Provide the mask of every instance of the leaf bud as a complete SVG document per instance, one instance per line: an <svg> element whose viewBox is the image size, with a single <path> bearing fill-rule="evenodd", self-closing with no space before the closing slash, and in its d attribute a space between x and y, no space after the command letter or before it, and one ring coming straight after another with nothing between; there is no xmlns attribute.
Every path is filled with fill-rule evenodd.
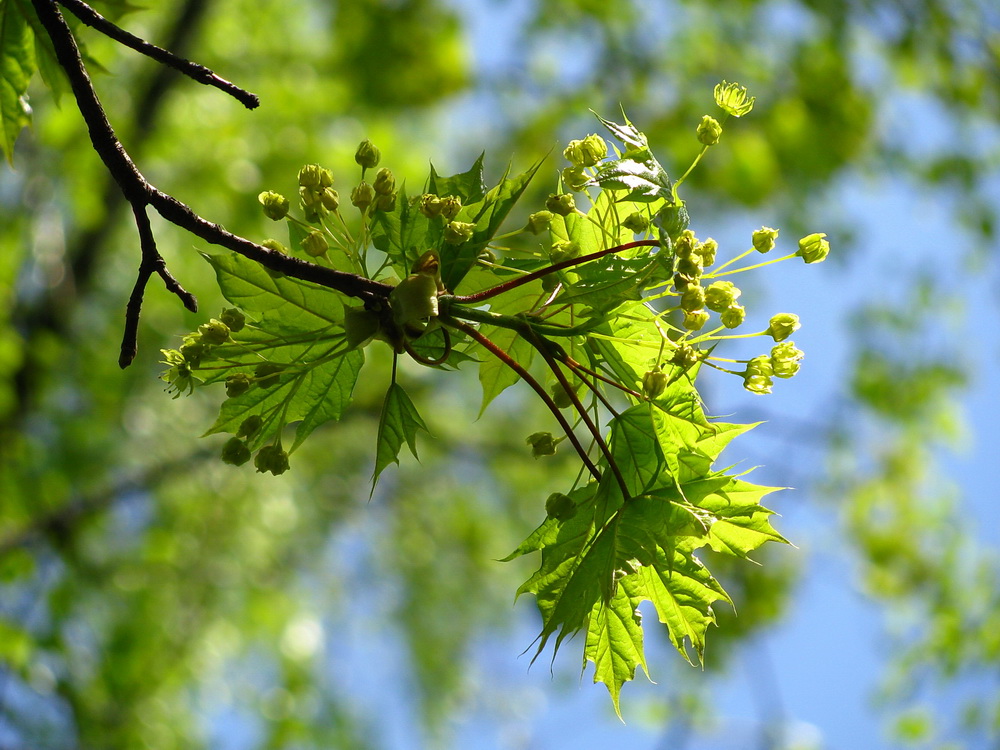
<svg viewBox="0 0 1000 750"><path fill-rule="evenodd" d="M475 227L473 223L455 221L451 221L445 226L444 233L444 242L451 244L460 244L467 241L472 238Z"/></svg>
<svg viewBox="0 0 1000 750"><path fill-rule="evenodd" d="M680 308L686 312L696 311L704 308L705 300L705 292L704 288L696 284L690 284L681 295Z"/></svg>
<svg viewBox="0 0 1000 750"><path fill-rule="evenodd" d="M799 240L797 255L803 258L806 263L813 263L822 262L828 255L830 248L829 242L825 239L826 233L813 233Z"/></svg>
<svg viewBox="0 0 1000 750"><path fill-rule="evenodd" d="M709 320L709 313L702 309L702 310L685 311L683 323L684 327L689 330L694 331L700 330Z"/></svg>
<svg viewBox="0 0 1000 750"><path fill-rule="evenodd" d="M576 242L557 241L552 244L549 254L551 264L557 264L564 261L576 258L580 255L580 245Z"/></svg>
<svg viewBox="0 0 1000 750"><path fill-rule="evenodd" d="M258 196L258 200L262 205L264 214L269 218L276 221L282 219L288 214L289 206L289 202L287 198L277 192L269 191L263 191Z"/></svg>
<svg viewBox="0 0 1000 750"><path fill-rule="evenodd" d="M737 304L733 304L721 311L720 318L723 325L727 328L731 329L739 327L745 321L746 311L744 306Z"/></svg>
<svg viewBox="0 0 1000 750"><path fill-rule="evenodd" d="M243 440L237 437L232 437L224 444L221 454L222 461L227 464L235 466L240 466L248 462L251 457L251 452Z"/></svg>
<svg viewBox="0 0 1000 750"><path fill-rule="evenodd" d="M642 390L644 395L649 399L654 399L662 395L668 383L668 376L657 366L652 370L645 373L642 379Z"/></svg>
<svg viewBox="0 0 1000 750"><path fill-rule="evenodd" d="M759 395L765 395L772 393L773 382L772 377L765 375L748 375L744 377L744 388L750 392Z"/></svg>
<svg viewBox="0 0 1000 750"><path fill-rule="evenodd" d="M229 328L231 332L236 333L242 330L245 326L245 315L237 308L224 308L220 315L220 320Z"/></svg>
<svg viewBox="0 0 1000 750"><path fill-rule="evenodd" d="M755 97L748 96L747 88L737 83L729 83L724 80L714 88L714 96L716 104L727 113L735 117L740 117L748 113L752 110L755 101Z"/></svg>
<svg viewBox="0 0 1000 750"><path fill-rule="evenodd" d="M775 246L778 235L780 230L764 226L752 233L752 242L754 249L763 254L772 250Z"/></svg>
<svg viewBox="0 0 1000 750"><path fill-rule="evenodd" d="M269 472L276 476L284 473L289 467L288 456L287 452L282 449L280 445L269 445L261 448L258 452L254 459L254 465L259 473Z"/></svg>
<svg viewBox="0 0 1000 750"><path fill-rule="evenodd" d="M648 229L650 223L648 218L645 214L638 212L633 212L622 221L622 226L636 234L644 232Z"/></svg>
<svg viewBox="0 0 1000 750"><path fill-rule="evenodd" d="M775 377L786 378L790 378L796 374L800 368L800 361L804 357L804 353L795 347L794 342L789 341L776 344L772 349L771 354L771 363Z"/></svg>
<svg viewBox="0 0 1000 750"><path fill-rule="evenodd" d="M563 184L571 190L579 192L585 189L588 185L593 184L591 179L585 172L583 167L566 167L561 172L561 177Z"/></svg>
<svg viewBox="0 0 1000 750"><path fill-rule="evenodd" d="M569 193L551 194L546 201L546 209L554 213L565 217L574 212L576 209L574 197Z"/></svg>
<svg viewBox="0 0 1000 750"><path fill-rule="evenodd" d="M319 194L321 205L326 209L334 213L339 207L340 200L338 191L328 187Z"/></svg>
<svg viewBox="0 0 1000 750"><path fill-rule="evenodd" d="M461 199L457 196L453 195L450 195L440 198L440 213L445 219L452 220L456 217L462 207Z"/></svg>
<svg viewBox="0 0 1000 750"><path fill-rule="evenodd" d="M701 259L703 267L708 267L714 264L716 259L718 244L714 239L708 238L703 242L696 245L693 252L698 255Z"/></svg>
<svg viewBox="0 0 1000 750"><path fill-rule="evenodd" d="M389 298L395 322L401 327L417 334L422 330L419 324L430 318L437 317L439 309L437 282L431 273L414 273L402 280L391 292Z"/></svg>
<svg viewBox="0 0 1000 750"><path fill-rule="evenodd" d="M380 161L381 155L380 150L367 138L359 144L354 159L363 169L367 169L376 167Z"/></svg>
<svg viewBox="0 0 1000 750"><path fill-rule="evenodd" d="M395 192L396 183L393 173L387 168L380 168L376 174L373 183L373 188L376 194L383 195L388 195Z"/></svg>
<svg viewBox="0 0 1000 750"><path fill-rule="evenodd" d="M557 443L551 432L537 432L528 436L526 442L531 448L531 452L534 459L543 456L555 455Z"/></svg>
<svg viewBox="0 0 1000 750"><path fill-rule="evenodd" d="M280 373L284 370L284 366L276 363L269 362L265 362L256 366L254 372L254 376L260 386L265 389L270 388L277 384L279 380Z"/></svg>
<svg viewBox="0 0 1000 750"><path fill-rule="evenodd" d="M705 293L706 299L706 308L720 313L730 306L735 304L736 300L741 294L741 290L736 287L732 282L724 280L714 282L708 286Z"/></svg>
<svg viewBox="0 0 1000 750"><path fill-rule="evenodd" d="M259 432L263 426L263 420L261 416L257 415L251 415L244 419L241 423L237 431L237 437L251 438Z"/></svg>
<svg viewBox="0 0 1000 750"><path fill-rule="evenodd" d="M363 213L369 208L374 201L375 197L375 191L369 183L363 181L351 191L351 203Z"/></svg>
<svg viewBox="0 0 1000 750"><path fill-rule="evenodd" d="M698 140L702 144L708 146L716 145L719 141L722 133L722 127L716 119L711 116L705 115L696 130Z"/></svg>
<svg viewBox="0 0 1000 750"><path fill-rule="evenodd" d="M781 342L788 338L792 333L800 328L800 321L797 315L789 313L780 313L775 315L770 319L768 328L766 334L771 336L775 342Z"/></svg>
<svg viewBox="0 0 1000 750"><path fill-rule="evenodd" d="M546 501L545 506L547 516L562 521L568 520L576 514L577 510L576 505L572 498L565 494L556 492L549 495Z"/></svg>
<svg viewBox="0 0 1000 750"><path fill-rule="evenodd" d="M552 212L547 210L542 210L529 215L527 222L526 229L533 234L537 235L548 229L554 216Z"/></svg>
<svg viewBox="0 0 1000 750"><path fill-rule="evenodd" d="M314 191L318 191L325 187L329 187L333 182L332 172L316 164L309 164L304 166L299 170L298 177L298 183L300 187L304 187Z"/></svg>
<svg viewBox="0 0 1000 750"><path fill-rule="evenodd" d="M323 255L329 250L329 244L322 231L314 230L307 235L301 242L302 247L305 252L312 257L318 257Z"/></svg>
<svg viewBox="0 0 1000 750"><path fill-rule="evenodd" d="M433 218L440 215L442 209L440 197L434 194L424 194L419 199L420 203L419 208L420 212L425 216L429 218Z"/></svg>
<svg viewBox="0 0 1000 750"><path fill-rule="evenodd" d="M213 318L209 322L199 326L198 331L201 336L204 343L211 346L223 344L229 339L230 333L229 327L221 321Z"/></svg>
<svg viewBox="0 0 1000 750"><path fill-rule="evenodd" d="M236 397L241 395L249 390L253 383L252 378L246 373L235 373L228 376L225 382L227 397Z"/></svg>

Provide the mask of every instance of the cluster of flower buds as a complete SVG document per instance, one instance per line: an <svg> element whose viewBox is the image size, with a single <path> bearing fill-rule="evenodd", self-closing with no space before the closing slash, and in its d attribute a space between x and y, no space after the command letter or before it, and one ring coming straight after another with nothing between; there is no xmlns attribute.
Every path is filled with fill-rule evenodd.
<svg viewBox="0 0 1000 750"><path fill-rule="evenodd" d="M784 341L774 346L769 355L761 355L749 360L743 375L745 388L752 393L761 394L771 393L774 377L785 378L792 378L799 370L804 353L796 347L792 341Z"/></svg>
<svg viewBox="0 0 1000 750"><path fill-rule="evenodd" d="M245 319L241 311L235 308L225 308L218 319L214 318L199 327L197 331L185 336L179 349L160 350L164 357L163 362L169 369L160 377L168 383L168 390L174 393L176 398L183 391L191 392L196 382L193 372L213 347L229 342L231 332L239 332L245 325Z"/></svg>
<svg viewBox="0 0 1000 750"><path fill-rule="evenodd" d="M306 164L299 170L298 178L300 205L307 220L312 222L320 219L327 211L336 211L339 206L339 193L332 188L333 180L332 172L316 164Z"/></svg>

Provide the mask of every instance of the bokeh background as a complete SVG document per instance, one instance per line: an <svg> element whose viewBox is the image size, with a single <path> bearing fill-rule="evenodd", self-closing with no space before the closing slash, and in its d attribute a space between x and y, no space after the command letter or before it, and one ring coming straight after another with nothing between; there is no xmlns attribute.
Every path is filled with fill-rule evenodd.
<svg viewBox="0 0 1000 750"><path fill-rule="evenodd" d="M262 189L293 193L297 168L312 161L332 168L341 190L359 178L351 155L361 138L372 138L399 179L421 186L431 160L441 173L460 172L485 148L492 177L552 153L524 207L536 211L552 187L565 141L598 130L589 108L611 117L623 105L675 177L698 151L694 133L718 80L740 81L758 98L752 114L730 125L685 188L695 231L719 240L721 259L742 251L760 225L781 227L783 241L825 230L835 250L821 267L785 264L741 282L751 319L787 309L802 316L803 371L767 397L751 397L734 377L706 378L708 409L733 421L766 421L729 450L761 483L795 487L770 498L779 530L797 546L766 549L755 565L720 569L738 612L720 611L702 671L683 663L647 615L651 684L641 677L623 689L624 725L582 667L576 641L528 666L539 624L531 600L511 601L534 560L497 563L543 518L545 498L573 468L571 460L533 461L523 437L549 425L528 399L509 391L478 422L479 385L470 373L402 373L434 435L368 498L377 416L387 378L376 355L344 422L315 434L294 457L293 471L275 479L219 462L220 437L202 438L221 397L208 391L173 402L159 379L159 347L171 347L223 305L198 239L160 221L157 243L177 278L200 298L203 313L189 314L154 280L147 295L136 363L124 372L116 364L124 309L139 259L129 212L92 150L71 97L33 88L34 129L21 135L12 165L0 172L0 749L169 748L585 748L624 744L648 749L993 748L1000 744L1000 572L995 481L999 377L997 218L1000 207L1000 7L990 0L644 0L284 0L189 0L137 9L122 1L94 4L132 31L210 67L262 97L254 112L81 28L98 90L124 144L153 183L236 233L261 240L275 231L255 200Z"/></svg>

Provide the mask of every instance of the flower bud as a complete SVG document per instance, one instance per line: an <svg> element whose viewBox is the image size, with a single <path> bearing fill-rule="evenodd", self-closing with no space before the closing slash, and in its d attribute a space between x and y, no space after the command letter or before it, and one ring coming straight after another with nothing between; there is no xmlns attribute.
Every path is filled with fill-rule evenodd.
<svg viewBox="0 0 1000 750"><path fill-rule="evenodd" d="M673 364L683 368L688 368L692 366L700 360L701 356L698 350L691 346L687 345L681 345L675 349L670 361Z"/></svg>
<svg viewBox="0 0 1000 750"><path fill-rule="evenodd" d="M792 333L800 328L799 316L789 313L780 313L773 316L770 320L766 334L771 336L775 342L781 342L788 338Z"/></svg>
<svg viewBox="0 0 1000 750"><path fill-rule="evenodd" d="M551 494L546 500L545 507L547 516L563 521L570 519L576 514L577 510L576 505L572 498L565 494L556 492Z"/></svg>
<svg viewBox="0 0 1000 750"><path fill-rule="evenodd" d="M678 272L673 275L673 284L676 290L682 292L686 290L691 284L699 284L698 280L688 275Z"/></svg>
<svg viewBox="0 0 1000 750"><path fill-rule="evenodd" d="M279 445L269 445L261 448L258 452L254 459L254 465L259 473L269 472L276 476L284 473L289 468L288 455Z"/></svg>
<svg viewBox="0 0 1000 750"><path fill-rule="evenodd" d="M772 377L773 371L770 355L760 355L753 358L747 362L746 369L744 375L747 376L755 376L753 375Z"/></svg>
<svg viewBox="0 0 1000 750"><path fill-rule="evenodd" d="M746 313L744 306L737 304L733 304L723 310L720 315L720 320L725 327L731 329L738 327L744 322Z"/></svg>
<svg viewBox="0 0 1000 750"><path fill-rule="evenodd" d="M533 234L537 235L548 229L554 216L552 212L547 210L543 210L529 215L527 222L526 229Z"/></svg>
<svg viewBox="0 0 1000 750"><path fill-rule="evenodd" d="M363 213L369 208L374 201L375 197L375 192L371 185L363 181L351 191L351 203Z"/></svg>
<svg viewBox="0 0 1000 750"><path fill-rule="evenodd" d="M575 201L571 193L564 193L562 194L551 194L546 201L546 209L554 213L562 216L566 216L572 213L576 210Z"/></svg>
<svg viewBox="0 0 1000 750"><path fill-rule="evenodd" d="M272 191L265 191L258 194L258 200L263 207L264 214L269 218L276 221L282 219L288 214L289 206L289 202L287 198L280 194Z"/></svg>
<svg viewBox="0 0 1000 750"><path fill-rule="evenodd" d="M774 376L782 378L790 378L796 374L800 368L800 361L804 357L804 353L795 347L793 341L787 341L776 344L772 349L770 358Z"/></svg>
<svg viewBox="0 0 1000 750"><path fill-rule="evenodd" d="M641 233L647 230L650 222L647 216L639 212L633 212L622 221L622 226L635 233Z"/></svg>
<svg viewBox="0 0 1000 750"><path fill-rule="evenodd" d="M607 156L608 150L607 144L602 137L596 134L592 134L581 140L572 140L563 152L566 159L576 166L587 167L594 166Z"/></svg>
<svg viewBox="0 0 1000 750"><path fill-rule="evenodd" d="M389 212L393 210L395 206L397 195L396 191L389 194L380 194L376 195L375 208L380 211Z"/></svg>
<svg viewBox="0 0 1000 750"><path fill-rule="evenodd" d="M198 331L206 345L212 346L225 343L229 339L230 333L230 329L226 324L217 319L212 319L207 323L199 326Z"/></svg>
<svg viewBox="0 0 1000 750"><path fill-rule="evenodd" d="M245 325L245 316L238 308L224 308L220 316L220 320L229 328L231 332L236 333L242 330Z"/></svg>
<svg viewBox="0 0 1000 750"><path fill-rule="evenodd" d="M329 250L329 244L322 231L314 230L307 235L301 242L304 251L312 257L318 257L323 255Z"/></svg>
<svg viewBox="0 0 1000 750"><path fill-rule="evenodd" d="M329 211L334 212L339 208L339 193L334 189L327 187L319 194L321 205Z"/></svg>
<svg viewBox="0 0 1000 750"><path fill-rule="evenodd" d="M245 442L237 437L232 437L224 444L221 454L222 461L227 464L235 466L240 466L249 461L251 457L251 453Z"/></svg>
<svg viewBox="0 0 1000 750"><path fill-rule="evenodd" d="M693 331L700 330L709 321L709 313L704 310L695 310L693 311L685 311L683 324L686 329Z"/></svg>
<svg viewBox="0 0 1000 750"><path fill-rule="evenodd" d="M705 293L704 288L696 284L691 284L686 288L681 296L680 306L685 312L689 312L699 310L704 307L705 299Z"/></svg>
<svg viewBox="0 0 1000 750"><path fill-rule="evenodd" d="M583 167L567 167L562 170L561 177L563 184L571 190L576 191L581 191L591 184L591 179L585 172Z"/></svg>
<svg viewBox="0 0 1000 750"><path fill-rule="evenodd" d="M200 335L195 336L187 336L180 347L179 351L188 365L193 368L197 368L199 365L203 356L208 352L209 347L202 339Z"/></svg>
<svg viewBox="0 0 1000 750"><path fill-rule="evenodd" d="M813 263L822 262L828 255L830 248L829 242L825 239L826 233L813 233L799 240L799 248L796 254L804 259L805 263Z"/></svg>
<svg viewBox="0 0 1000 750"><path fill-rule="evenodd" d="M440 215L442 209L441 200L436 194L423 194L420 198L419 211L425 216L429 218L433 218Z"/></svg>
<svg viewBox="0 0 1000 750"><path fill-rule="evenodd" d="M245 393L249 390L253 383L252 378L246 373L235 373L228 376L225 382L227 397L236 397Z"/></svg>
<svg viewBox="0 0 1000 750"><path fill-rule="evenodd" d="M333 184L332 172L316 164L303 165L298 174L298 183L300 187L304 187L312 190L318 191Z"/></svg>
<svg viewBox="0 0 1000 750"><path fill-rule="evenodd" d="M736 299L741 295L741 291L731 281L717 281L708 286L705 293L706 301L706 308L720 313L735 303Z"/></svg>
<svg viewBox="0 0 1000 750"><path fill-rule="evenodd" d="M746 87L736 83L729 83L724 80L714 88L714 95L716 103L719 107L732 116L740 117L748 113L752 110L756 97L749 97Z"/></svg>
<svg viewBox="0 0 1000 750"><path fill-rule="evenodd" d="M702 276L703 270L702 260L700 256L693 253L687 257L679 258L676 265L676 270L680 273L692 279L696 279Z"/></svg>
<svg viewBox="0 0 1000 750"><path fill-rule="evenodd" d="M449 195L441 198L439 203L441 215L448 220L453 220L462 208L462 203L460 197L453 195Z"/></svg>
<svg viewBox="0 0 1000 750"><path fill-rule="evenodd" d="M251 438L259 432L263 425L263 420L261 416L257 415L251 415L244 419L241 423L237 431L237 437Z"/></svg>
<svg viewBox="0 0 1000 750"><path fill-rule="evenodd" d="M719 142L722 132L722 128L719 122L711 116L705 115L698 126L696 131L699 142L707 146L715 145Z"/></svg>
<svg viewBox="0 0 1000 750"><path fill-rule="evenodd" d="M279 382L280 373L284 370L284 366L276 363L269 362L265 362L256 366L254 372L254 376L258 383L262 388L271 388Z"/></svg>
<svg viewBox="0 0 1000 750"><path fill-rule="evenodd" d="M761 253L767 253L775 247L775 242L779 234L779 230L764 226L752 233L752 242L754 249Z"/></svg>
<svg viewBox="0 0 1000 750"><path fill-rule="evenodd" d="M396 184L393 173L387 168L381 168L377 172L373 182L373 188L376 194L383 195L388 195L394 193Z"/></svg>
<svg viewBox="0 0 1000 750"><path fill-rule="evenodd" d="M475 225L471 223L454 221L450 221L445 227L444 232L444 239L446 243L453 244L460 244L467 241L472 238L475 229Z"/></svg>
<svg viewBox="0 0 1000 750"><path fill-rule="evenodd" d="M716 259L718 244L714 239L708 238L702 243L697 244L694 249L694 253L698 255L701 259L703 267L708 267L714 264Z"/></svg>
<svg viewBox="0 0 1000 750"><path fill-rule="evenodd" d="M551 432L537 432L528 436L526 442L531 448L532 456L537 459L542 456L555 455L557 444Z"/></svg>
<svg viewBox="0 0 1000 750"><path fill-rule="evenodd" d="M552 244L549 254L551 264L556 264L568 260L579 257L581 251L578 242L573 242L557 241Z"/></svg>
<svg viewBox="0 0 1000 750"><path fill-rule="evenodd" d="M355 156L355 161L364 169L375 168L378 164L381 157L381 152L369 139L365 139L358 146Z"/></svg>
<svg viewBox="0 0 1000 750"><path fill-rule="evenodd" d="M668 376L657 366L652 370L645 373L642 379L642 390L647 399L654 399L662 395L668 383Z"/></svg>
<svg viewBox="0 0 1000 750"><path fill-rule="evenodd" d="M773 381L771 377L766 375L749 375L744 377L744 388L750 392L759 395L765 395L772 393Z"/></svg>
<svg viewBox="0 0 1000 750"><path fill-rule="evenodd" d="M673 246L675 256L682 259L689 258L694 251L697 241L694 233L690 230L683 230L675 239Z"/></svg>

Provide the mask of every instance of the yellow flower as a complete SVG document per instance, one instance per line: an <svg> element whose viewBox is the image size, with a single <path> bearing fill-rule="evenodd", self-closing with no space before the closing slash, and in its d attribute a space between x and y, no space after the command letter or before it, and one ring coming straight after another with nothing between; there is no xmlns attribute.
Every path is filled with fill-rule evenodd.
<svg viewBox="0 0 1000 750"><path fill-rule="evenodd" d="M748 113L752 110L756 98L748 95L747 88L739 84L723 81L714 88L715 101L720 108L732 116L740 117Z"/></svg>

